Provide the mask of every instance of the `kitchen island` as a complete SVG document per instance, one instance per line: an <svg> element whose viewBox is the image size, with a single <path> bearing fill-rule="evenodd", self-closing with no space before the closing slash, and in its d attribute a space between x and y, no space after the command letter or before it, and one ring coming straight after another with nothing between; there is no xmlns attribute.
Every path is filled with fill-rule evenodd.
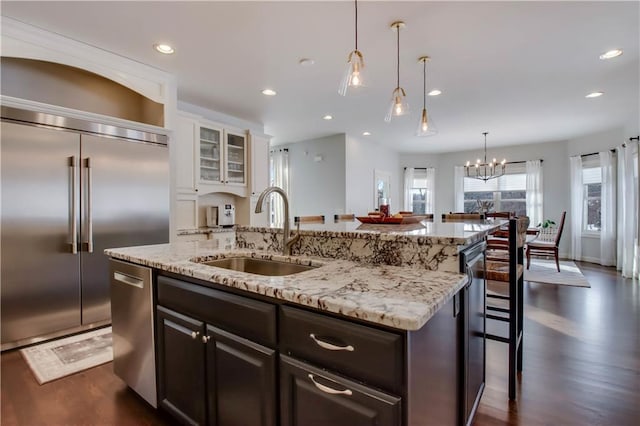
<svg viewBox="0 0 640 426"><path fill-rule="evenodd" d="M484 229L464 235L436 235L420 229L400 230L395 234L367 229L301 229L300 249L290 257L274 253L277 231L266 228L236 228L236 248L219 247L218 241L201 241L106 250L113 259L150 268L153 273L154 316L158 370L158 405L185 423L194 423L275 425L342 424L426 425L463 424L470 420L484 383L484 326L480 334L468 327L473 317L483 316L484 312L472 312L479 299L484 310L484 282L452 270L428 270L400 255L389 266L375 250L388 250L387 242L403 250L402 244L427 247L446 246L455 254L463 247L478 241L497 224L486 224ZM261 276L201 263L238 257L296 264L312 269L285 276ZM482 360L469 363L469 335L482 341ZM465 387L471 382L477 383L470 407ZM309 255L303 250L320 251L326 256ZM350 252L343 245L351 239Z"/></svg>

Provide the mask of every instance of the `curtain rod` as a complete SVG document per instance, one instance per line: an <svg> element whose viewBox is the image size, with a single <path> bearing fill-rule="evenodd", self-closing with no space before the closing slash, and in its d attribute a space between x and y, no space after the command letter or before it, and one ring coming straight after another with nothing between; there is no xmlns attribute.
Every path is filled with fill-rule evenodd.
<svg viewBox="0 0 640 426"><path fill-rule="evenodd" d="M525 161L515 161L507 162L504 164L522 164L527 162L527 160L523 160ZM544 160L542 159L539 160L542 164Z"/></svg>
<svg viewBox="0 0 640 426"><path fill-rule="evenodd" d="M599 155L599 152L592 152L594 153L582 154L581 153L580 157L586 157L595 155ZM614 148L613 148L609 150L613 153L616 153L616 149ZM626 147L626 144L622 144L623 147Z"/></svg>

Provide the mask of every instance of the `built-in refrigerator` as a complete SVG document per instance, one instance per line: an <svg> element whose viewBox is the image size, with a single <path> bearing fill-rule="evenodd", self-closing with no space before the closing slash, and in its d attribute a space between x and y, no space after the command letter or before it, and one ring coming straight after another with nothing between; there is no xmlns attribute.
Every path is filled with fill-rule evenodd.
<svg viewBox="0 0 640 426"><path fill-rule="evenodd" d="M169 241L169 162L166 135L11 108L2 106L1 130L1 318L2 350L110 323L110 287L108 258L103 253L104 248L163 243Z"/></svg>

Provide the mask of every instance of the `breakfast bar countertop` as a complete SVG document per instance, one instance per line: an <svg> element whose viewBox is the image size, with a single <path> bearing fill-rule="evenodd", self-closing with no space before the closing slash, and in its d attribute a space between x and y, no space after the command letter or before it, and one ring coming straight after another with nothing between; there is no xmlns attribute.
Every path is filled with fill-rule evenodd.
<svg viewBox="0 0 640 426"><path fill-rule="evenodd" d="M325 237L335 237L366 238L374 236L389 240L402 239L429 240L432 244L468 245L480 240L503 224L505 220L491 220L462 222L424 221L408 224L365 224L357 220L349 222L337 222L329 221L323 224L300 224L300 235L321 235ZM259 230L265 232L281 232L281 228L263 228L236 226L237 231L254 231Z"/></svg>
<svg viewBox="0 0 640 426"><path fill-rule="evenodd" d="M432 271L400 266L360 264L352 261L303 256L285 256L265 251L241 249L221 249L218 242L211 240L108 249L104 253L114 258L246 291L305 306L403 330L418 330L467 283L466 275L454 272ZM287 276L264 276L205 265L197 262L240 256L274 260L313 266L318 268Z"/></svg>

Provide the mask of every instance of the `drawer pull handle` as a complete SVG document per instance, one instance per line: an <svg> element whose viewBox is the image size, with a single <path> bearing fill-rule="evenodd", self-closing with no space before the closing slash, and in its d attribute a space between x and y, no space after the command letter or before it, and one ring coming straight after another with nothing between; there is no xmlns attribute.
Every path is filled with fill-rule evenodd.
<svg viewBox="0 0 640 426"><path fill-rule="evenodd" d="M310 379L317 388L322 391L329 394L342 394L350 396L352 395L352 391L348 389L342 390L337 390L321 384L317 382L316 381L313 374L308 374L309 379Z"/></svg>
<svg viewBox="0 0 640 426"><path fill-rule="evenodd" d="M353 346L352 345L344 346L338 346L318 339L313 333L309 335L310 337L316 344L325 349L336 351L353 351L355 350Z"/></svg>
<svg viewBox="0 0 640 426"><path fill-rule="evenodd" d="M193 331L191 333L191 337L192 339L196 339L199 334L199 332Z"/></svg>

